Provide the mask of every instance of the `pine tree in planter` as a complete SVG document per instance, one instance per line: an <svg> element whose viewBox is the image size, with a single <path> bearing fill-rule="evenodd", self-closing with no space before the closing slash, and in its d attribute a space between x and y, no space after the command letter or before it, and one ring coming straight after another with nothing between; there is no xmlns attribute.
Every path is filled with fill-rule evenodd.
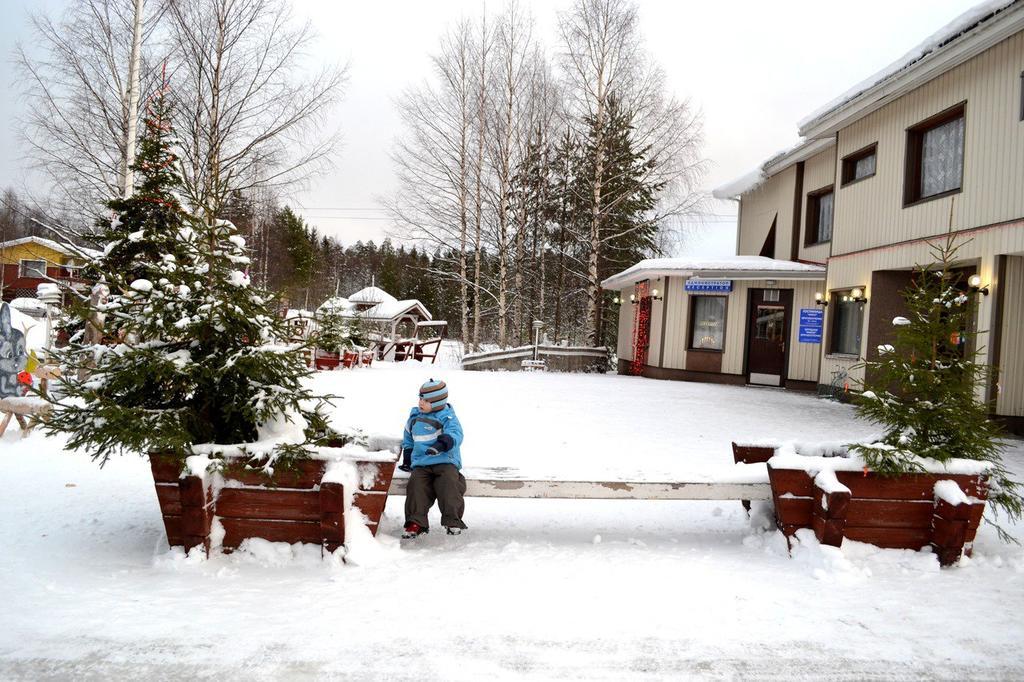
<svg viewBox="0 0 1024 682"><path fill-rule="evenodd" d="M230 222L202 221L187 213L176 198L179 182L164 91L152 103L135 166L140 188L131 198L110 202L117 216L101 234L107 240L102 257L90 265L90 273L110 289L109 301L79 306L78 314L87 319L103 319L106 344L87 344L81 337L57 353L67 378L46 426L48 431L69 433L69 447L88 451L103 464L111 455L125 452L173 454L184 460L197 444L237 444L258 441L263 426L280 428L284 419L309 434L327 434L326 424L318 409L320 400L300 383L308 372L299 350L279 342L287 336L282 321L273 312L271 296L252 287L245 272L249 264L244 242ZM300 432L275 448L275 455L298 456L307 452Z"/></svg>
<svg viewBox="0 0 1024 682"><path fill-rule="evenodd" d="M936 262L932 267L918 267L913 282L904 294L909 316L894 318L895 344L880 347L878 360L864 363L869 379L857 408L860 415L885 427L885 435L877 443L852 445L850 450L862 455L870 468L886 476L922 470L918 458L928 458L943 462L956 458L990 462L991 502L1006 511L1011 519L1019 518L1023 507L1018 484L1010 479L1000 457L1003 447L998 426L988 418L991 405L977 398L977 391L990 379L990 368L977 361L981 348L970 340L972 326L977 318L978 295L968 290L962 272L952 268L959 248L951 235L945 242L931 246Z"/></svg>

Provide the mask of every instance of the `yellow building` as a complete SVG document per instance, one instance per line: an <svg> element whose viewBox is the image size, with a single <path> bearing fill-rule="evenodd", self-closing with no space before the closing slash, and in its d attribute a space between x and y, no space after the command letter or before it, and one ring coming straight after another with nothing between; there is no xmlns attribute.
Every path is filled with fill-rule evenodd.
<svg viewBox="0 0 1024 682"><path fill-rule="evenodd" d="M16 298L35 298L37 285L47 282L68 283L78 280L78 275L88 256L91 252L86 249L62 244L55 241L35 236L31 236L0 243L0 292L3 301L10 301Z"/></svg>

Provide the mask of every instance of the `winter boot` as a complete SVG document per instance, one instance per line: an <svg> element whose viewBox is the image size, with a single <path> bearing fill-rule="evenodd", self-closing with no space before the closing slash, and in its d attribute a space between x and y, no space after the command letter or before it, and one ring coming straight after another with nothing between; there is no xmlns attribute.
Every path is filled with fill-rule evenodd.
<svg viewBox="0 0 1024 682"><path fill-rule="evenodd" d="M446 527L446 531L447 535L451 535L456 536L462 534L463 530L462 528L454 527Z"/></svg>
<svg viewBox="0 0 1024 682"><path fill-rule="evenodd" d="M414 539L420 535L429 533L429 529L422 527L418 524L413 522L410 522L405 525L402 539Z"/></svg>

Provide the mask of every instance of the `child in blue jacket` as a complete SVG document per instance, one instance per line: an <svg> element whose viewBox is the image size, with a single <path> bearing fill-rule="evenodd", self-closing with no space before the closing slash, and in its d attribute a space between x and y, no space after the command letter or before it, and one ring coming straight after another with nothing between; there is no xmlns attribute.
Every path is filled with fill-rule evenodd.
<svg viewBox="0 0 1024 682"><path fill-rule="evenodd" d="M419 393L419 404L411 410L404 430L402 447L403 463L399 468L411 472L407 487L405 511L406 519L403 538L413 538L430 530L427 515L436 498L442 515L441 521L449 535L459 535L466 526L462 519L464 511L465 477L460 473L461 465L460 445L463 439L462 427L451 405L447 403L448 393L444 381L430 379L421 386Z"/></svg>

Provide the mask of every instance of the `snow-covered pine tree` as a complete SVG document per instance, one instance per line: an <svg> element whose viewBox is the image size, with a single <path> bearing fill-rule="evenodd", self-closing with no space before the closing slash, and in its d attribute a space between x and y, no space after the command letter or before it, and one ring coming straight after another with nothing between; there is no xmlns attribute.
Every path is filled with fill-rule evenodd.
<svg viewBox="0 0 1024 682"><path fill-rule="evenodd" d="M146 122L135 167L140 188L132 197L110 204L119 213L104 233L110 241L102 256L90 266L90 273L106 282L112 292L109 301L94 309L86 305L77 312L85 317L102 314L109 344L85 344L80 337L57 354L66 378L45 429L69 434L69 447L89 452L103 464L112 454L157 452L187 457L196 443L248 444L273 431L280 435L284 420L293 423L292 433L274 448L274 456L302 456L307 440L327 433L327 425L319 410L321 400L300 383L309 372L298 348L281 344L286 335L283 322L273 311L271 296L252 287L245 271L249 264L244 240L227 221L204 222L188 214L175 197L181 181L176 171L166 97L164 91L157 96Z"/></svg>
<svg viewBox="0 0 1024 682"><path fill-rule="evenodd" d="M992 489L989 499L1014 519L1021 516L1022 506L1019 484L1011 480L1000 458L1003 447L999 426L989 418L991 405L978 398L978 391L990 378L990 368L978 360L982 349L972 328L977 318L978 296L969 290L961 270L953 268L959 248L952 233L946 240L931 245L935 263L917 268L911 286L904 292L908 315L894 318L895 343L879 347L879 359L864 363L868 379L857 408L860 415L886 428L883 438L876 443L851 445L851 451L861 454L871 469L887 476L921 470L918 458L928 458L943 462L956 458L989 461Z"/></svg>

